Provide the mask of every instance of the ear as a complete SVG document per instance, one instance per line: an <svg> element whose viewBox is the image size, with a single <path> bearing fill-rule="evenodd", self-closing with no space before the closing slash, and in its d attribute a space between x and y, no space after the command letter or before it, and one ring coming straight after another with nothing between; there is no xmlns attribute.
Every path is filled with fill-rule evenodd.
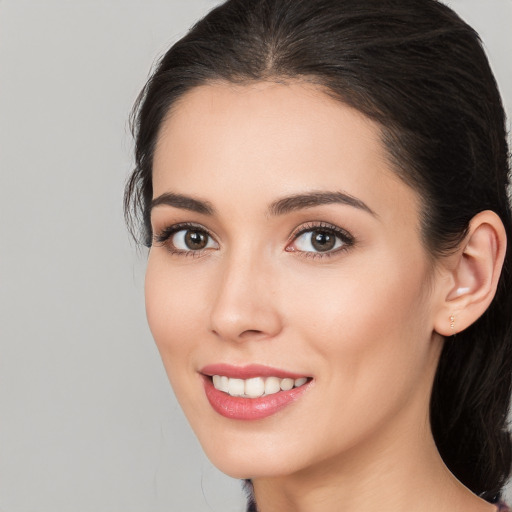
<svg viewBox="0 0 512 512"><path fill-rule="evenodd" d="M441 261L443 278L440 290L440 303L434 319L434 328L436 332L445 336L450 336L465 329L476 321L486 310L494 298L506 251L506 234L502 221L494 212L486 210L478 214L471 220L468 233L458 250Z"/></svg>

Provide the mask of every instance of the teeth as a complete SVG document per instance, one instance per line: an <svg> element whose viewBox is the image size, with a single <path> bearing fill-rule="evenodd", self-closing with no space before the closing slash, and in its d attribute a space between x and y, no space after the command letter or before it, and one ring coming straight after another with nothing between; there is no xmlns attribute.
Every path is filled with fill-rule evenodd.
<svg viewBox="0 0 512 512"><path fill-rule="evenodd" d="M290 378L285 378L281 380L280 386L281 390L286 391L292 389L294 386L294 380Z"/></svg>
<svg viewBox="0 0 512 512"><path fill-rule="evenodd" d="M257 398L266 395L274 394L280 391L286 391L295 387L299 387L305 384L308 380L305 376L297 379L286 378L282 379L275 377L266 377L268 378L259 377L251 378L246 380L217 375L212 378L214 387L218 390L228 393L232 396L251 398Z"/></svg>
<svg viewBox="0 0 512 512"><path fill-rule="evenodd" d="M259 397L263 395L265 391L265 383L261 377L255 377L257 378L252 378L245 381L245 393L248 397L253 398Z"/></svg>
<svg viewBox="0 0 512 512"><path fill-rule="evenodd" d="M217 389L227 393L229 389L229 379L225 376L214 375L213 378L214 387Z"/></svg>
<svg viewBox="0 0 512 512"><path fill-rule="evenodd" d="M243 396L245 392L245 384L244 380L240 379L229 379L228 393L232 396Z"/></svg>
<svg viewBox="0 0 512 512"><path fill-rule="evenodd" d="M280 379L276 377L268 377L265 382L265 394L268 395L276 393L280 391L281 390L280 385Z"/></svg>
<svg viewBox="0 0 512 512"><path fill-rule="evenodd" d="M229 389L229 381L228 377L225 376L221 376L220 383L220 389L225 392L227 393Z"/></svg>
<svg viewBox="0 0 512 512"><path fill-rule="evenodd" d="M294 385L295 387L299 387L306 383L307 382L307 378L305 377L301 377L303 378L299 378L294 381Z"/></svg>

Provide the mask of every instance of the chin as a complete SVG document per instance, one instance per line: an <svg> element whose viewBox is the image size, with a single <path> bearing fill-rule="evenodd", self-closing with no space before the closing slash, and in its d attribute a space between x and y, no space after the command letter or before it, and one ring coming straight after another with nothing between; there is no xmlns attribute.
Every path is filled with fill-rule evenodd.
<svg viewBox="0 0 512 512"><path fill-rule="evenodd" d="M259 443L252 440L243 444L234 442L230 443L223 442L214 443L211 438L205 441L199 439L206 455L215 467L230 477L238 479L272 478L281 477L295 473L308 466L308 461L304 456L304 450L298 450L294 447L285 445L282 439L274 443Z"/></svg>
<svg viewBox="0 0 512 512"><path fill-rule="evenodd" d="M288 475L294 472L291 468L280 467L281 465L269 460L261 461L235 459L217 458L209 457L213 465L217 467L220 471L229 476L236 479L276 478Z"/></svg>

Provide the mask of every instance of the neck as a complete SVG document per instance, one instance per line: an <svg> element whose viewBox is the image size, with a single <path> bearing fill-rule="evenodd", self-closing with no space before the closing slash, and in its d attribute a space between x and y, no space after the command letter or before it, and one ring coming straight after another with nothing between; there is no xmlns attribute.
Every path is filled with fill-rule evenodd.
<svg viewBox="0 0 512 512"><path fill-rule="evenodd" d="M397 422L393 422L392 428L382 431L370 442L363 443L365 448L355 448L340 456L320 461L315 465L291 475L253 480L258 512L339 512L341 505L344 512L412 512L493 512L495 508L474 495L451 474L444 464L436 448L427 417L421 424L413 428L406 422L402 422L406 427L399 430Z"/></svg>

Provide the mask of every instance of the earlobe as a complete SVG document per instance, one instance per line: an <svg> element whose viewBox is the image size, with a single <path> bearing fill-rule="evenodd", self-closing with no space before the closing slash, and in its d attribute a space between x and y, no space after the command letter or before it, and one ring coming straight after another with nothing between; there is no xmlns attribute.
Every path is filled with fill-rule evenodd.
<svg viewBox="0 0 512 512"><path fill-rule="evenodd" d="M494 212L486 210L478 214L471 220L468 233L457 252L447 257L445 268L450 278L445 280L445 285L441 292L441 303L435 319L435 331L445 336L450 336L465 329L477 320L486 310L494 298L506 251L506 233L500 218Z"/></svg>

